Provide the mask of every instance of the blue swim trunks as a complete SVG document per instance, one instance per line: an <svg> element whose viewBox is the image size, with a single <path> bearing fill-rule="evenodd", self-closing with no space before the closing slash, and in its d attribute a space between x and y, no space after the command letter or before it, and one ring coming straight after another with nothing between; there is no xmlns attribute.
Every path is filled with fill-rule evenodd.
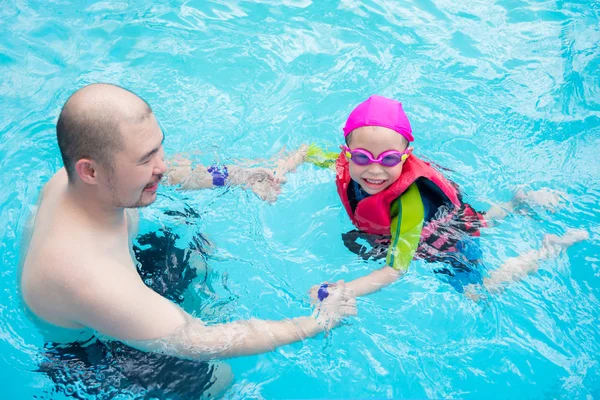
<svg viewBox="0 0 600 400"><path fill-rule="evenodd" d="M464 293L465 286L472 284L476 285L483 284L484 277L482 273L485 269L482 259L482 254L479 237L466 236L456 243L457 252L446 252L439 255L437 261L444 262L444 267L435 270L436 274L444 274L443 280L447 282L456 290L460 293Z"/></svg>

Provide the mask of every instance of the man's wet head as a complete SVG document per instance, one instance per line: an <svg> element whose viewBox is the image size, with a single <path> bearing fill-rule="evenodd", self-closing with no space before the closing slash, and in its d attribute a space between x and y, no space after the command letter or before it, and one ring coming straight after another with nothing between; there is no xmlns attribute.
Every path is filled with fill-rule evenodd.
<svg viewBox="0 0 600 400"><path fill-rule="evenodd" d="M76 91L63 106L57 125L57 139L70 185L88 191L92 191L99 200L115 207L137 207L149 205L155 200L157 185L166 169L162 146L163 134L149 105L135 94L118 86L107 84L93 84Z"/></svg>

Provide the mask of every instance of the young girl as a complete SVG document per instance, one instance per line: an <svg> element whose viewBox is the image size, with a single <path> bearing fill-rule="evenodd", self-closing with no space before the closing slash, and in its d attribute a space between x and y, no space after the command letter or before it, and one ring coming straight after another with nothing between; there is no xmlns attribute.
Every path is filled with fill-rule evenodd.
<svg viewBox="0 0 600 400"><path fill-rule="evenodd" d="M414 139L409 121L400 102L380 96L374 95L353 109L343 129L346 143L335 163L337 191L348 215L358 230L344 235L344 241L349 248L365 257L383 255L382 248L387 253L385 266L345 285L357 296L370 294L393 282L405 273L412 259L416 257L432 262L441 262L446 266L435 271L445 275L449 283L459 292L472 292L473 286L482 284L491 292L501 291L505 284L519 280L527 274L537 271L537 262L587 237L587 231L570 230L562 237L547 234L542 248L508 260L504 265L484 277L479 267L481 255L478 242L480 230L493 220L504 217L519 202L530 200L548 204L558 203L558 197L546 190L526 194L521 192L510 203L494 207L485 214L477 211L463 200L457 185L443 176L437 169L414 155L410 144ZM359 237L366 239L374 248L369 252L354 241ZM316 285L310 292L317 299L320 286ZM335 285L321 286L321 298L324 290L334 290Z"/></svg>

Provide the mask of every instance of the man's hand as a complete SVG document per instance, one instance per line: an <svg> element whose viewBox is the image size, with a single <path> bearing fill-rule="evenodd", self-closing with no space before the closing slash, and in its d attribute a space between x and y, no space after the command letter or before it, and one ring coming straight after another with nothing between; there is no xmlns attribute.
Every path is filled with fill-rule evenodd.
<svg viewBox="0 0 600 400"><path fill-rule="evenodd" d="M357 315L356 299L346 287L344 281L338 281L336 284L328 287L329 295L322 301L317 301L314 314L313 314L319 324L327 331L332 329L339 325L343 318L347 316L352 316Z"/></svg>
<svg viewBox="0 0 600 400"><path fill-rule="evenodd" d="M269 161L276 164L274 168L262 167L253 167L249 168L233 167L230 168L230 182L235 185L245 185L263 200L271 203L275 202L281 191L281 185L287 181L286 177L287 173L295 170L297 166L303 163L305 159L308 146L302 145L299 149L284 156L283 150L276 156Z"/></svg>

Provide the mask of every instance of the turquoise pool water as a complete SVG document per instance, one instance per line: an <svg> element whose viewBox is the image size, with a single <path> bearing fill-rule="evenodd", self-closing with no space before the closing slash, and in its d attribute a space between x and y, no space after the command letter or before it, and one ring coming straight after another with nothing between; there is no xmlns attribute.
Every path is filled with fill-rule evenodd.
<svg viewBox="0 0 600 400"><path fill-rule="evenodd" d="M236 377L227 398L551 398L600 398L600 158L600 4L588 1L481 0L333 1L288 0L155 2L73 2L59 1L3 1L0 10L0 254L3 266L0 276L0 381L5 398L63 398L36 369L41 338L22 313L15 285L21 229L43 183L61 166L53 128L61 105L74 90L91 82L113 82L135 91L150 103L166 131L166 153L188 152L202 162L268 157L284 146L291 149L310 142L333 149L340 143L343 121L353 106L374 92L402 100L416 135L416 153L454 170L449 175L463 187L469 202L480 208L509 199L517 186L560 188L570 197L556 213L539 210L531 217L516 215L484 233L485 262L493 269L508 257L539 246L545 233L562 233L568 227L586 228L591 238L542 265L539 272L480 306L465 298L434 276L431 265L416 260L405 278L388 289L359 301L359 315L327 338L320 337L266 354L229 361ZM185 302L188 310L213 323L255 317L277 319L308 314L307 289L322 280L355 278L379 265L360 261L342 245L340 234L352 228L335 192L332 173L306 164L290 177L277 203L271 206L239 188L188 193L163 188L158 202L143 212L143 231L169 225L183 237L200 230L214 243L209 281L192 287ZM189 225L163 211L191 205L201 215Z"/></svg>

